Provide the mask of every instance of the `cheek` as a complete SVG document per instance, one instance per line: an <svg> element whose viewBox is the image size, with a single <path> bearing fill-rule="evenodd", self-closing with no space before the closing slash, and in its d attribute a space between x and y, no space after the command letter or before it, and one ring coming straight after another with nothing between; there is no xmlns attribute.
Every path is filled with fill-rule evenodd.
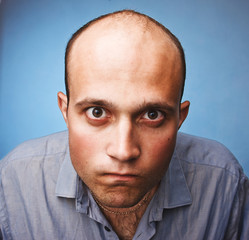
<svg viewBox="0 0 249 240"><path fill-rule="evenodd" d="M69 135L70 151L72 151L79 156L85 154L87 155L94 151L95 145L96 147L97 142L96 138L93 137L92 134L83 133L79 131L75 131L71 129L69 129Z"/></svg>
<svg viewBox="0 0 249 240"><path fill-rule="evenodd" d="M163 137L158 139L157 141L154 145L155 152L157 153L158 157L160 156L167 157L165 158L171 157L172 154L175 146L175 142L176 138L174 137L170 137L166 136L168 137Z"/></svg>
<svg viewBox="0 0 249 240"><path fill-rule="evenodd" d="M95 159L98 159L98 155L101 151L101 146L99 138L96 138L94 134L93 134L78 128L69 128L69 140L70 154L72 162L72 163L75 169L80 176L85 172L87 172L91 171L96 163Z"/></svg>
<svg viewBox="0 0 249 240"><path fill-rule="evenodd" d="M155 137L155 138L150 140L150 145L148 141L146 148L145 153L148 157L145 159L147 159L146 163L148 170L153 176L158 177L164 175L164 174L167 169L174 151L175 144L176 140L176 135L174 134L170 136L167 136L169 135L163 136L163 135Z"/></svg>

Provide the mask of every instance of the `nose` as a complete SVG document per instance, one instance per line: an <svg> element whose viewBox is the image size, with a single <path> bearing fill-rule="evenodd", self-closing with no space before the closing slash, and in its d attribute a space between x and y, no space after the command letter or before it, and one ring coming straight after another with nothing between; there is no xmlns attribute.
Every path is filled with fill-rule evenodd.
<svg viewBox="0 0 249 240"><path fill-rule="evenodd" d="M109 137L109 143L107 146L107 155L112 158L121 161L129 161L137 159L140 155L141 151L139 145L137 141L138 138L135 133L132 124L133 123L126 119L122 119L124 120L121 120L113 127L112 132Z"/></svg>

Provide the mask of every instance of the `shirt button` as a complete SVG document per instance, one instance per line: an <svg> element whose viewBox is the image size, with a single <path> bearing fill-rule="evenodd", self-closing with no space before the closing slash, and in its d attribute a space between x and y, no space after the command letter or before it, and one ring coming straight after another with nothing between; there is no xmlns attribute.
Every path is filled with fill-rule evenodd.
<svg viewBox="0 0 249 240"><path fill-rule="evenodd" d="M108 232L112 231L106 226L103 228Z"/></svg>

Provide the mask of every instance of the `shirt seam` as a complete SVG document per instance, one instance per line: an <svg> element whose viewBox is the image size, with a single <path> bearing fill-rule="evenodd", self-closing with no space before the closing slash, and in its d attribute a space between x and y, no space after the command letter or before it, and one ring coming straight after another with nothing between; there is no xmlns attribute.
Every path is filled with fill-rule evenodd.
<svg viewBox="0 0 249 240"><path fill-rule="evenodd" d="M47 154L31 155L23 157L17 158L19 157L11 158L7 158L5 162L3 158L3 160L0 160L0 170L7 166L13 162L22 161L30 158L34 159L32 158L42 157L42 159L47 158L45 157L53 156L61 154L66 154L66 151L62 151L60 152L55 153Z"/></svg>
<svg viewBox="0 0 249 240"><path fill-rule="evenodd" d="M213 164L201 163L189 161L184 159L180 159L178 155L177 153L177 155L180 161L185 162L191 164L197 165L210 167L214 168L221 169L227 172L233 176L238 177L238 179L240 174L238 172L240 172L240 168L237 169L237 172L236 171L234 172L224 167L218 166Z"/></svg>

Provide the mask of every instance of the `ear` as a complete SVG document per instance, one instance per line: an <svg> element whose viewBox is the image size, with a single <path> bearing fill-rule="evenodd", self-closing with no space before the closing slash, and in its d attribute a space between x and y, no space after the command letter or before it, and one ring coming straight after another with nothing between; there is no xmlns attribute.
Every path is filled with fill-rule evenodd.
<svg viewBox="0 0 249 240"><path fill-rule="evenodd" d="M68 109L67 102L67 97L64 93L60 92L58 92L57 97L58 101L58 105L62 113L62 114L68 128L67 110Z"/></svg>
<svg viewBox="0 0 249 240"><path fill-rule="evenodd" d="M181 103L180 108L180 115L178 128L179 130L182 124L186 118L188 114L190 103L189 101L184 101L186 102Z"/></svg>

